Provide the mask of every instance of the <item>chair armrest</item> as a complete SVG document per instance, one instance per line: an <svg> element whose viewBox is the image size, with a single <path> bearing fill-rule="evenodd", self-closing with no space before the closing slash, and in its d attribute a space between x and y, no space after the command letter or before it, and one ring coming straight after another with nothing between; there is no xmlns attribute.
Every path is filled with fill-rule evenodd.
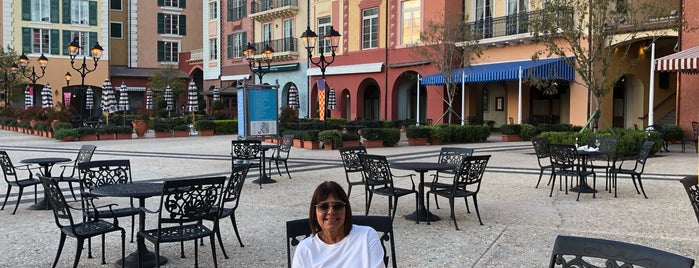
<svg viewBox="0 0 699 268"><path fill-rule="evenodd" d="M415 183L413 178L415 175L416 174L400 175L394 175L392 174L393 177L397 177L402 178L409 177L412 185L412 189L415 190Z"/></svg>

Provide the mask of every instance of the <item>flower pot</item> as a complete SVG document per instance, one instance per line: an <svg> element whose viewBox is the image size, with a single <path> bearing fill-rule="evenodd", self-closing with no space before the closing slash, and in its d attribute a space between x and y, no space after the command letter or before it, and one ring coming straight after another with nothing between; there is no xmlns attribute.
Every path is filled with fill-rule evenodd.
<svg viewBox="0 0 699 268"><path fill-rule="evenodd" d="M408 138L408 145L411 146L422 146L427 145L427 138Z"/></svg>
<svg viewBox="0 0 699 268"><path fill-rule="evenodd" d="M79 138L80 141L96 141L97 139L97 135L95 134L89 134L81 136Z"/></svg>
<svg viewBox="0 0 699 268"><path fill-rule="evenodd" d="M155 132L155 137L158 138L167 138L172 137L172 133L169 131L165 131L167 132Z"/></svg>
<svg viewBox="0 0 699 268"><path fill-rule="evenodd" d="M342 143L342 147L360 146L358 145L360 145L360 141L343 141Z"/></svg>
<svg viewBox="0 0 699 268"><path fill-rule="evenodd" d="M199 130L198 132L199 136L213 136L214 134L214 130Z"/></svg>
<svg viewBox="0 0 699 268"><path fill-rule="evenodd" d="M76 138L73 136L65 136L59 140L62 141L67 142L70 141L75 141Z"/></svg>
<svg viewBox="0 0 699 268"><path fill-rule="evenodd" d="M185 130L183 131L173 131L173 136L176 137L189 137L189 131Z"/></svg>
<svg viewBox="0 0 699 268"><path fill-rule="evenodd" d="M363 143L366 148L379 148L384 147L383 145L383 141L381 140L365 140Z"/></svg>
<svg viewBox="0 0 699 268"><path fill-rule="evenodd" d="M115 138L115 134L113 133L102 133L98 134L98 139L101 140L114 140Z"/></svg>
<svg viewBox="0 0 699 268"><path fill-rule="evenodd" d="M139 138L144 138L147 131L148 127L144 120L133 120L132 123L133 128L136 133L138 139Z"/></svg>
<svg viewBox="0 0 699 268"><path fill-rule="evenodd" d="M320 142L318 141L303 141L303 148L306 149L311 149L311 150L315 149L319 149L320 147Z"/></svg>
<svg viewBox="0 0 699 268"><path fill-rule="evenodd" d="M304 148L304 142L302 140L298 139L294 139L293 142L293 146L299 148Z"/></svg>
<svg viewBox="0 0 699 268"><path fill-rule="evenodd" d="M120 139L118 140L125 139L132 139L133 137L132 138L132 133L116 133L116 139Z"/></svg>
<svg viewBox="0 0 699 268"><path fill-rule="evenodd" d="M503 134L501 135L503 143L504 142L511 142L522 141L522 139L519 135Z"/></svg>
<svg viewBox="0 0 699 268"><path fill-rule="evenodd" d="M324 141L323 144L323 148L326 150L333 150L333 143L330 139L330 141Z"/></svg>

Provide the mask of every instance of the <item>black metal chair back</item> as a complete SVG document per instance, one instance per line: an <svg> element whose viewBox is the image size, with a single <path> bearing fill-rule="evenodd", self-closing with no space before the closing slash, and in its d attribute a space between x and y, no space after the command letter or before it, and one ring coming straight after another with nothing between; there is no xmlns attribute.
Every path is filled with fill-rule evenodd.
<svg viewBox="0 0 699 268"><path fill-rule="evenodd" d="M387 216L376 216L374 215L368 216L352 215L352 223L357 225L370 226L379 233L382 246L384 250L384 263L388 268L389 260L393 268L397 267L396 261L394 235L391 218ZM288 267L291 267L292 255L291 248L296 246L301 242L299 241L311 236L311 231L308 219L296 219L298 220L286 221L287 258ZM389 244L390 252L390 258L388 254L386 242Z"/></svg>
<svg viewBox="0 0 699 268"><path fill-rule="evenodd" d="M68 164L61 165L61 172L59 176L54 178L59 182L68 182L69 186L73 198L77 200L74 191L72 182L79 183L78 164L91 161L93 154L96 149L96 145L89 145L85 144L87 145L82 145L75 160ZM66 172L69 170L69 173Z"/></svg>
<svg viewBox="0 0 699 268"><path fill-rule="evenodd" d="M261 152L260 148L261 144L261 140L231 140L231 146L232 168L239 164L250 164L254 167L262 167L262 164L258 162L261 157Z"/></svg>
<svg viewBox="0 0 699 268"><path fill-rule="evenodd" d="M16 204L12 214L14 215L20 203L24 188L30 186L34 186L34 196L35 204L37 201L37 185L42 183L36 178L34 178L28 165L24 165L26 168L28 173L28 177L24 178L20 178L18 175L16 166L12 162L9 156L6 151L0 151L0 166L3 172L4 178L7 184L7 190L4 201L0 210L4 210L5 205L10 195L11 190L13 186L19 188L19 195L18 193Z"/></svg>
<svg viewBox="0 0 699 268"><path fill-rule="evenodd" d="M478 193L483 176L491 155L480 155L478 156L468 156L463 158L454 177L453 190L467 190L474 193Z"/></svg>
<svg viewBox="0 0 699 268"><path fill-rule="evenodd" d="M696 217L699 222L699 188L697 176L687 176L680 180L683 185L689 198L692 207Z"/></svg>
<svg viewBox="0 0 699 268"><path fill-rule="evenodd" d="M398 198L405 195L411 194L415 194L415 200L416 212L418 208L418 193L415 189L415 184L413 180L413 174L407 175L396 175L396 177L409 177L411 181L411 189L395 187L393 179L394 175L392 173L388 162L385 156L366 154L359 154L358 156L362 164L362 170L365 181L365 187L367 194L365 214L368 214L373 194L376 194L389 197L388 208L389 215L394 219L397 209ZM419 217L416 217L416 222L419 222Z"/></svg>
<svg viewBox="0 0 699 268"><path fill-rule="evenodd" d="M690 268L694 266L694 260L683 256L640 245L616 241L602 239L567 236L557 236L551 257L549 267L599 267L596 265L605 264L609 267L635 267L658 268L664 267L683 268Z"/></svg>
<svg viewBox="0 0 699 268"><path fill-rule="evenodd" d="M227 252L225 250L220 232L220 228L218 228L220 219L227 217L230 217L235 233L241 247L245 247L244 246L240 237L235 217L235 212L239 204L240 197L245 180L250 167L249 163L248 165L240 165L235 167L227 181L221 194L221 207L214 207L215 211L211 211L217 216L212 218L217 226L215 229L219 244L226 259L228 258Z"/></svg>
<svg viewBox="0 0 699 268"><path fill-rule="evenodd" d="M441 147L438 159L438 163L441 163L453 165L455 167L453 171L441 171L447 173L452 173L456 172L457 167L460 165L464 157L473 155L474 149L470 148L448 147Z"/></svg>
<svg viewBox="0 0 699 268"><path fill-rule="evenodd" d="M548 139L544 137L537 137L531 139L532 144L537 158L537 162L540 168L540 173L539 178L535 187L536 189L539 186L543 173L546 169L553 169L550 160L550 151ZM551 178L550 176L548 184L546 185L550 184Z"/></svg>
<svg viewBox="0 0 699 268"><path fill-rule="evenodd" d="M8 183L12 182L16 182L20 179L18 179L18 174L15 167L6 151L0 151L0 167L2 167L3 172L5 180ZM31 172L29 174L31 178L32 177Z"/></svg>
<svg viewBox="0 0 699 268"><path fill-rule="evenodd" d="M287 175L291 178L287 163L295 135L293 134L288 134L283 136L282 136L280 140L278 145L279 147L275 149L273 154L271 158L267 159L270 163L269 167L271 173L271 162L274 161L276 167L280 176L281 176L281 172L279 168L279 162L283 162Z"/></svg>
<svg viewBox="0 0 699 268"><path fill-rule="evenodd" d="M358 156L360 160L362 165L362 169L366 183L371 186L375 186L382 185L387 186L393 188L393 183L392 176L389 164L385 156L380 155L360 154Z"/></svg>
<svg viewBox="0 0 699 268"><path fill-rule="evenodd" d="M363 185L364 181L361 162L358 155L361 154L367 154L366 147L359 145L361 146L356 146L344 147L339 150L340 155L342 160L348 186L348 198L351 194L352 188L355 185ZM358 173L362 174L361 180L355 181L350 180L350 173Z"/></svg>
<svg viewBox="0 0 699 268"><path fill-rule="evenodd" d="M103 160L78 163L78 168L80 173L81 183L81 192L84 194L97 187L105 185L118 184L124 184L132 182L131 170L130 165L130 160L126 159L121 159L119 160Z"/></svg>
<svg viewBox="0 0 699 268"><path fill-rule="evenodd" d="M639 173L643 173L645 166L646 163L652 149L655 143L652 141L645 141L642 145L637 156L635 166L633 169L635 170Z"/></svg>
<svg viewBox="0 0 699 268"><path fill-rule="evenodd" d="M577 149L574 145L562 144L549 144L551 164L553 168L552 175L552 184L550 194L552 196L556 176L560 176L560 180L564 180L563 177L573 177L578 179L578 184L580 185L582 181L580 177L593 176L593 185L595 184L596 176L594 172L582 169L584 163L580 160ZM565 179L565 190L567 195L568 190L567 179ZM581 190L578 193L576 200L579 200ZM593 198L595 197L595 193L593 191Z"/></svg>

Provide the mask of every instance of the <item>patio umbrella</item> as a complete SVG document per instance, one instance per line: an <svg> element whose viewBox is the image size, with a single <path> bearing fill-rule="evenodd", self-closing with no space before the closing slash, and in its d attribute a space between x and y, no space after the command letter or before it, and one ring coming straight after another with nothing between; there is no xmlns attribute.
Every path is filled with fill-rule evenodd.
<svg viewBox="0 0 699 268"><path fill-rule="evenodd" d="M92 89L90 88L92 87L88 87L86 91L86 98L85 109L92 111L94 108L94 94Z"/></svg>
<svg viewBox="0 0 699 268"><path fill-rule="evenodd" d="M153 93L149 88L146 93L146 105L145 109L149 110L153 110L154 109L153 100Z"/></svg>
<svg viewBox="0 0 699 268"><path fill-rule="evenodd" d="M169 85L168 85L165 90L165 94L166 108L167 111L171 111L174 110L173 95L172 90Z"/></svg>
<svg viewBox="0 0 699 268"><path fill-rule="evenodd" d="M130 110L129 109L129 104L128 93L127 88L124 82L122 81L119 92L119 102L117 106L117 110L122 111L123 111L123 125L125 125L126 111Z"/></svg>
<svg viewBox="0 0 699 268"><path fill-rule="evenodd" d="M106 113L107 119L106 121L108 126L109 120L109 114L117 111L115 93L109 79L105 79L103 86L102 98L101 103L102 110Z"/></svg>
<svg viewBox="0 0 699 268"><path fill-rule="evenodd" d="M291 85L288 92L288 106L292 107L294 109L299 109L300 105L299 106L299 101L298 97L299 93L298 90L295 85Z"/></svg>
<svg viewBox="0 0 699 268"><path fill-rule="evenodd" d="M25 89L24 93L25 95L25 110L31 109L29 108L33 106L33 96L31 95L30 86L26 86Z"/></svg>
<svg viewBox="0 0 699 268"><path fill-rule="evenodd" d="M43 88L41 92L42 100L42 108L51 108L53 107L53 103L51 89L50 85L47 83L45 87Z"/></svg>
<svg viewBox="0 0 699 268"><path fill-rule="evenodd" d="M336 109L336 99L334 87L329 90L328 101L328 108L329 110L333 110Z"/></svg>
<svg viewBox="0 0 699 268"><path fill-rule="evenodd" d="M213 90L213 101L220 101L220 88L216 87Z"/></svg>
<svg viewBox="0 0 699 268"><path fill-rule="evenodd" d="M193 81L189 83L188 94L188 111L191 113L192 117L192 121L194 124L195 120L195 112L198 112L198 91L195 83Z"/></svg>

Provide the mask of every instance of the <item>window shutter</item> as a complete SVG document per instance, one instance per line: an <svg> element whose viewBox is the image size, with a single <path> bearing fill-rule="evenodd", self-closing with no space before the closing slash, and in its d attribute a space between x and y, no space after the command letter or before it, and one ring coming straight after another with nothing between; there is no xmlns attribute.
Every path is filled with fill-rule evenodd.
<svg viewBox="0 0 699 268"><path fill-rule="evenodd" d="M62 22L65 24L71 24L71 1L69 0L63 0L62 15Z"/></svg>
<svg viewBox="0 0 699 268"><path fill-rule="evenodd" d="M184 15L179 15L179 35L185 36L186 34L186 16Z"/></svg>
<svg viewBox="0 0 699 268"><path fill-rule="evenodd" d="M51 29L50 32L50 54L53 55L59 55L60 51L60 31L56 29Z"/></svg>
<svg viewBox="0 0 699 268"><path fill-rule="evenodd" d="M226 7L227 13L227 21L232 21L232 4L233 0L228 0L227 3L227 9Z"/></svg>
<svg viewBox="0 0 699 268"><path fill-rule="evenodd" d="M242 10L240 18L242 18L246 17L247 13L247 5L246 0L242 0L241 2L242 8Z"/></svg>
<svg viewBox="0 0 699 268"><path fill-rule="evenodd" d="M161 7L164 6L164 0L157 0L157 5Z"/></svg>
<svg viewBox="0 0 699 268"><path fill-rule="evenodd" d="M69 45L72 41L72 31L68 30L63 30L62 33L63 48L62 50L63 55L69 55L68 47Z"/></svg>
<svg viewBox="0 0 699 268"><path fill-rule="evenodd" d="M57 0L51 0L50 5L50 22L55 23L59 23L59 1Z"/></svg>
<svg viewBox="0 0 699 268"><path fill-rule="evenodd" d="M22 20L26 21L30 21L31 19L31 0L22 0L21 6L22 8L21 13L22 11Z"/></svg>
<svg viewBox="0 0 699 268"><path fill-rule="evenodd" d="M186 8L186 0L179 0L179 8Z"/></svg>
<svg viewBox="0 0 699 268"><path fill-rule="evenodd" d="M157 33L159 34L163 34L164 32L164 14L162 13L158 13L157 16Z"/></svg>
<svg viewBox="0 0 699 268"><path fill-rule="evenodd" d="M163 41L157 41L157 61L159 62L163 62L165 58L165 45Z"/></svg>
<svg viewBox="0 0 699 268"><path fill-rule="evenodd" d="M247 49L246 44L247 46L247 32L243 32L242 35L241 41L242 39L240 46L241 44L241 49Z"/></svg>
<svg viewBox="0 0 699 268"><path fill-rule="evenodd" d="M228 36L227 34L227 43L226 50L227 58L230 59L232 58L232 49L233 43L232 45L233 39L233 34L229 34Z"/></svg>
<svg viewBox="0 0 699 268"><path fill-rule="evenodd" d="M94 44L98 43L98 37L97 32L89 32L89 35L88 44L90 50Z"/></svg>
<svg viewBox="0 0 699 268"><path fill-rule="evenodd" d="M88 2L89 16L89 25L96 26L97 24L97 2L95 1L90 1Z"/></svg>
<svg viewBox="0 0 699 268"><path fill-rule="evenodd" d="M22 52L25 53L31 53L32 43L32 30L31 28L23 27L22 30Z"/></svg>

